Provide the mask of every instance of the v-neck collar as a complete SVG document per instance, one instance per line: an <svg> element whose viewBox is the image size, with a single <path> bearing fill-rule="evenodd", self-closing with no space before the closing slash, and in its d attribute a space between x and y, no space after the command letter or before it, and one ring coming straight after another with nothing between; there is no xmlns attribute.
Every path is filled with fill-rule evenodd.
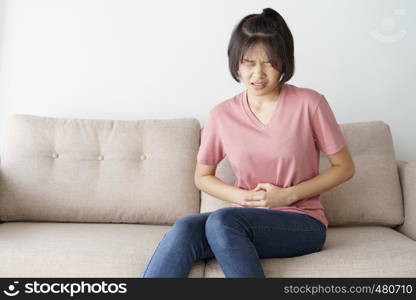
<svg viewBox="0 0 416 300"><path fill-rule="evenodd" d="M283 84L280 92L278 98L274 111L268 123L266 124L263 123L259 120L251 109L248 103L247 94L247 90L246 90L242 93L241 102L242 100L244 110L246 114L253 123L259 128L263 130L265 130L272 126L276 119L278 114L281 109L282 103L285 98L287 88L287 84Z"/></svg>

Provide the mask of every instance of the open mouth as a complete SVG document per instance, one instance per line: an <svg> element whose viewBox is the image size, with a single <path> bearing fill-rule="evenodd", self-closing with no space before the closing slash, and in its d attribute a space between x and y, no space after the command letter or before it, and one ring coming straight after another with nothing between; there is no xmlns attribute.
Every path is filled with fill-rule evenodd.
<svg viewBox="0 0 416 300"><path fill-rule="evenodd" d="M266 85L266 83L260 82L262 83L258 82L260 83L251 83L251 85L252 85L257 89L261 89L265 87Z"/></svg>

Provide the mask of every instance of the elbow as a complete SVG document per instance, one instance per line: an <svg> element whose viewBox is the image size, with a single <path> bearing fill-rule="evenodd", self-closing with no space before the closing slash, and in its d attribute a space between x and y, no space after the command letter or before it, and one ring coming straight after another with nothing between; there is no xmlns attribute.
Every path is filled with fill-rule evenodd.
<svg viewBox="0 0 416 300"><path fill-rule="evenodd" d="M355 169L353 165L351 166L337 166L339 167L341 171L340 171L342 175L340 176L345 179L342 181L344 182L349 180L354 176L355 172Z"/></svg>
<svg viewBox="0 0 416 300"><path fill-rule="evenodd" d="M355 168L353 165L350 169L349 167L347 180L350 180L355 174Z"/></svg>
<svg viewBox="0 0 416 300"><path fill-rule="evenodd" d="M200 185L200 177L195 176L194 179L194 184L198 190L201 190Z"/></svg>
<svg viewBox="0 0 416 300"><path fill-rule="evenodd" d="M210 175L199 175L194 177L194 183L197 188L198 189L202 191L203 190L203 186L204 178Z"/></svg>
<svg viewBox="0 0 416 300"><path fill-rule="evenodd" d="M351 179L354 175L355 173L355 164L353 163L351 167L352 171L351 169Z"/></svg>

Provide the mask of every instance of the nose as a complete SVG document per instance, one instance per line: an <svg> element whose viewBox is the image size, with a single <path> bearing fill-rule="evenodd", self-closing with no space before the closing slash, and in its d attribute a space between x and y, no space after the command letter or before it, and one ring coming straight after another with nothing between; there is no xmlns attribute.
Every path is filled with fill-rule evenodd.
<svg viewBox="0 0 416 300"><path fill-rule="evenodd" d="M260 78L264 75L263 66L262 68L261 64L256 64L256 65L253 70L253 75L257 76L256 77L256 78Z"/></svg>

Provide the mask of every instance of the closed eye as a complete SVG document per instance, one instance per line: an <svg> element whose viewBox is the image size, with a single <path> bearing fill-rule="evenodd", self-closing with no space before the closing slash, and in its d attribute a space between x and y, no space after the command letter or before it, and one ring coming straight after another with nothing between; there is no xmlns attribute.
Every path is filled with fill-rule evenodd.
<svg viewBox="0 0 416 300"><path fill-rule="evenodd" d="M255 62L256 61L252 61L250 60L244 59L243 62L254 64ZM271 61L267 61L263 63L268 64L269 64L269 65L273 63L269 62Z"/></svg>

